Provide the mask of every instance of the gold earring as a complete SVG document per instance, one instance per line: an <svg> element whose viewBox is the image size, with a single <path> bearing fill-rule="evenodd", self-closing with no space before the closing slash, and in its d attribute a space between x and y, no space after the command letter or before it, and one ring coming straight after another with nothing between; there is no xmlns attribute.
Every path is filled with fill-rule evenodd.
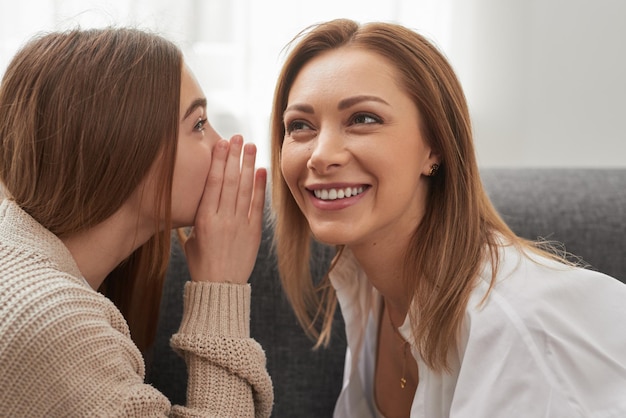
<svg viewBox="0 0 626 418"><path fill-rule="evenodd" d="M432 164L428 175L431 177L435 176L439 168L439 165L435 163L436 164Z"/></svg>

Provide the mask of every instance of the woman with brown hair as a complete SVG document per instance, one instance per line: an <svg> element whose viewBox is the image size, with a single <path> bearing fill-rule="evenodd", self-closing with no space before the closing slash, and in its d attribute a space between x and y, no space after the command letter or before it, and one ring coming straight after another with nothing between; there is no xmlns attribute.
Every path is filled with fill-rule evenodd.
<svg viewBox="0 0 626 418"><path fill-rule="evenodd" d="M517 237L501 219L483 190L474 153L469 114L462 89L447 59L424 37L398 24L376 23L360 25L347 19L318 24L300 34L282 69L275 91L272 120L272 189L276 250L283 287L305 331L321 345L328 343L334 313L338 302L346 325L348 347L343 388L335 408L335 417L562 417L623 416L626 412L626 334L622 332L626 314L626 286L613 278L572 265L543 246ZM319 283L312 283L310 271L311 239L337 247L328 275Z"/></svg>
<svg viewBox="0 0 626 418"><path fill-rule="evenodd" d="M156 35L133 29L111 28L46 34L31 41L16 54L6 71L0 87L0 176L6 197L0 204L0 416L270 416L273 398L271 381L266 371L264 351L249 335L250 288L247 283L260 243L266 172L255 168L256 148L238 136L224 141L207 122L205 97L176 45ZM171 407L167 398L145 382L142 354L154 337L162 286L170 250L171 229L194 226L184 245L192 280L186 284L183 321L170 343L186 360L189 377L187 405Z"/></svg>

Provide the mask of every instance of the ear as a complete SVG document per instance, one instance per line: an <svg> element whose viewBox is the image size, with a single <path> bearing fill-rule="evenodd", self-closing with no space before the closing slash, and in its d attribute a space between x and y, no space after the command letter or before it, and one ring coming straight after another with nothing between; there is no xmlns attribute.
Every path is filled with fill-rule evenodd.
<svg viewBox="0 0 626 418"><path fill-rule="evenodd" d="M442 160L440 154L431 149L423 167L423 175L430 177L434 176L437 172L442 163Z"/></svg>

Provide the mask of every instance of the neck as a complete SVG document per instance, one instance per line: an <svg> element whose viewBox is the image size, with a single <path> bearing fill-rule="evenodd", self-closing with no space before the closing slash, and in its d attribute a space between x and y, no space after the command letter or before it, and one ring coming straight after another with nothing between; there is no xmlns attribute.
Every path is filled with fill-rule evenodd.
<svg viewBox="0 0 626 418"><path fill-rule="evenodd" d="M408 243L408 236L406 242L396 239L392 242L364 245L357 248L351 247L352 252L371 283L383 297L393 324L399 326L403 323L413 297L407 293L403 280L404 253Z"/></svg>
<svg viewBox="0 0 626 418"><path fill-rule="evenodd" d="M126 206L122 206L116 213L96 226L61 239L72 255L82 275L93 289L98 289L108 274L150 238L155 232L153 224L145 221L141 225L141 221L137 216L137 212L129 210Z"/></svg>

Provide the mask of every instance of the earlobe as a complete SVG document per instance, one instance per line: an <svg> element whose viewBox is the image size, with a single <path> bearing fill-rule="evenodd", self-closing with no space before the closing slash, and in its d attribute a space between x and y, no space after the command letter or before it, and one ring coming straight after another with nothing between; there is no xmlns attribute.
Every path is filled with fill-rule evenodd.
<svg viewBox="0 0 626 418"><path fill-rule="evenodd" d="M431 165L427 167L425 173L428 177L432 177L436 176L438 171L441 167L442 161L441 155L432 148L429 150L428 161Z"/></svg>

